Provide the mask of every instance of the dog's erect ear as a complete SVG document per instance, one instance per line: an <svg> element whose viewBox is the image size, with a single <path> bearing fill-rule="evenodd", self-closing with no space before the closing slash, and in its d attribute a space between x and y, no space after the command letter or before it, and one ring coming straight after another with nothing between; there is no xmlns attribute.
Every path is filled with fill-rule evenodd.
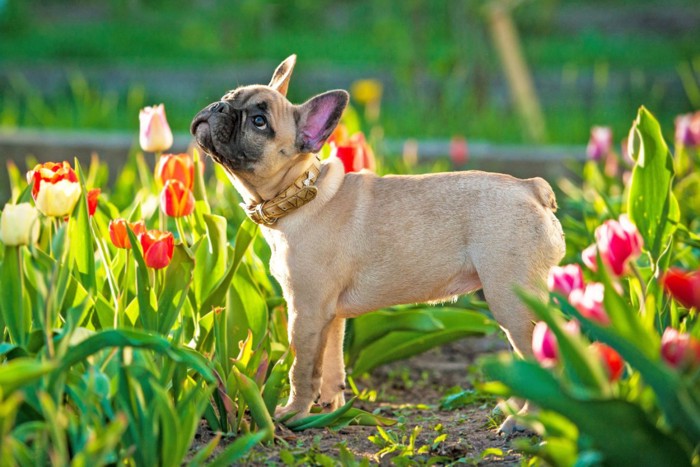
<svg viewBox="0 0 700 467"><path fill-rule="evenodd" d="M296 62L296 55L294 54L283 61L276 69L268 86L276 90L286 97L290 78Z"/></svg>
<svg viewBox="0 0 700 467"><path fill-rule="evenodd" d="M298 107L297 143L301 152L318 152L336 127L349 100L349 94L342 90L334 90L316 96Z"/></svg>

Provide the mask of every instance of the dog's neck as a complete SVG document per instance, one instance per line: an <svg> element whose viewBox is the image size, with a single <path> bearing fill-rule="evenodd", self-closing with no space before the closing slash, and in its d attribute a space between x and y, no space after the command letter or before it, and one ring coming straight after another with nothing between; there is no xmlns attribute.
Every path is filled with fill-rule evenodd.
<svg viewBox="0 0 700 467"><path fill-rule="evenodd" d="M266 180L264 184L257 186L250 183L242 177L236 176L231 177L234 185L244 199L242 206L250 218L258 224L273 225L279 218L283 217L311 201L316 197L317 191L316 183L320 173L320 161L317 156L310 154L302 161L298 161L287 169Z"/></svg>

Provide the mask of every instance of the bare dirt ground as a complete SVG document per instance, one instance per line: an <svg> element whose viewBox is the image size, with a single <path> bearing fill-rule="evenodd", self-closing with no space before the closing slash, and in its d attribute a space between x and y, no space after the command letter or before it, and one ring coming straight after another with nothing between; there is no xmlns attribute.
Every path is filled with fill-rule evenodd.
<svg viewBox="0 0 700 467"><path fill-rule="evenodd" d="M384 366L374 371L372 375L354 381L363 397L355 403L356 407L397 420L397 424L384 428L388 440L383 438L375 427L350 426L339 430L319 429L295 433L282 426L278 426L276 443L271 446L257 446L239 465L359 465L363 463L388 465L520 465L524 457L513 449L512 441L527 435L501 436L495 431L502 418L492 415L496 400L488 396L475 392L464 406L450 410L440 408L441 400L452 390L473 388L473 382L481 379L474 364L476 357L485 353L505 350L508 346L498 337L467 339L441 347L407 360ZM204 443L211 435L204 427L198 435ZM411 444L411 435L416 431L415 441Z"/></svg>

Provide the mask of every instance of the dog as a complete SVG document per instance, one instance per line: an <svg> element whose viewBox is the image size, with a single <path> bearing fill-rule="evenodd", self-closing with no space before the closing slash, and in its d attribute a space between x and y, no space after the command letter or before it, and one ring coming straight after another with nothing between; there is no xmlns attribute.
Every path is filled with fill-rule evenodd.
<svg viewBox="0 0 700 467"><path fill-rule="evenodd" d="M189 129L202 150L223 166L243 199L246 212L258 224L272 251L270 270L282 288L289 315L289 343L296 356L290 370L290 395L286 406L277 408L277 418L296 412L295 419L308 415L315 400L333 411L344 404L345 377L343 343L345 320L388 306L411 303L441 301L482 289L491 311L519 356L530 356L533 316L515 292L518 288L545 299L547 293L544 285L549 269L563 259L565 248L562 228L554 214L557 205L550 185L541 178L519 179L503 174L470 171L409 176L379 176L367 171L345 174L341 161L332 156L321 163L316 155L337 125L350 97L343 89L324 92L297 106L285 98L296 59L294 54L278 65L269 84L238 87L197 113ZM511 432L516 426L511 416L501 425L501 431Z"/></svg>

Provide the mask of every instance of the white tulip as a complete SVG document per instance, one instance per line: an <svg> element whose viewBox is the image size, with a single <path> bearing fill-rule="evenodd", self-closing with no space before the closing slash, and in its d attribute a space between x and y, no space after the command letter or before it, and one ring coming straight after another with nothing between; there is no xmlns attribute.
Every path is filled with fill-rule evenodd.
<svg viewBox="0 0 700 467"><path fill-rule="evenodd" d="M40 231L39 213L36 208L29 203L21 203L16 205L10 204L6 204L0 219L0 240L6 245L10 246L27 245L36 243L38 239Z"/></svg>
<svg viewBox="0 0 700 467"><path fill-rule="evenodd" d="M45 215L53 217L64 217L70 215L74 208L81 194L81 187L79 183L64 179L52 184L42 180L39 190L35 199L36 208Z"/></svg>

